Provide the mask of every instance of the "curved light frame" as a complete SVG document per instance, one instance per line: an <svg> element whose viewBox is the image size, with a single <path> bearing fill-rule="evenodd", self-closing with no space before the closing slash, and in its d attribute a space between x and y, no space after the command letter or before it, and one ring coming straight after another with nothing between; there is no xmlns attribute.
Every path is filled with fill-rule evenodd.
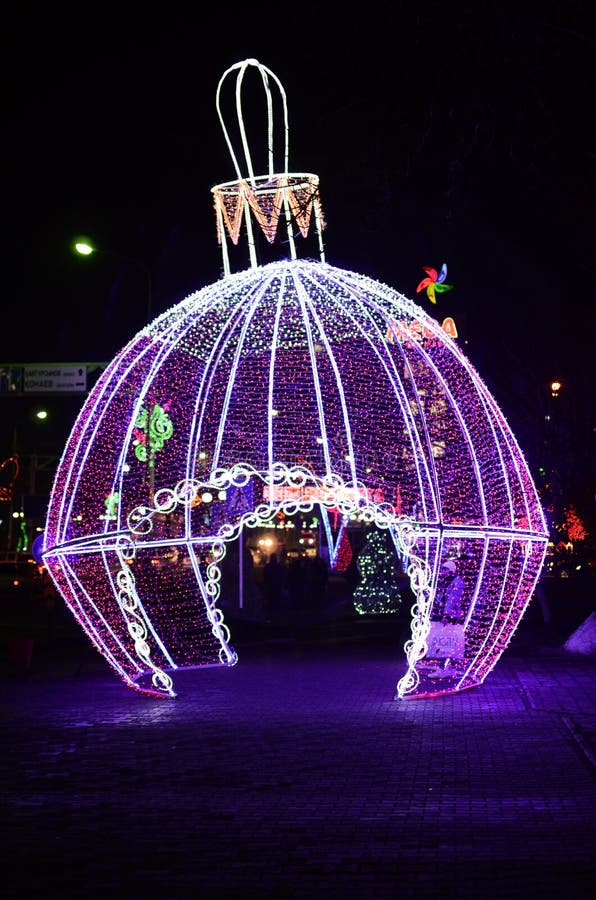
<svg viewBox="0 0 596 900"><path fill-rule="evenodd" d="M528 604L543 565L548 534L536 490L521 451L503 415L483 381L452 338L416 304L383 283L321 262L286 260L231 275L189 296L142 330L113 360L89 395L77 419L58 468L50 500L42 557L59 591L93 643L128 686L162 696L174 696L171 673L180 668L237 663L219 602L220 565L226 546L247 524L264 523L278 510L335 509L390 530L401 556L405 557L416 602L396 696L405 699L452 693L481 684L503 653ZM426 637L436 615L441 566L446 558L455 558L463 571L466 647L462 670L439 680L430 679ZM226 499L203 502L205 494Z"/></svg>

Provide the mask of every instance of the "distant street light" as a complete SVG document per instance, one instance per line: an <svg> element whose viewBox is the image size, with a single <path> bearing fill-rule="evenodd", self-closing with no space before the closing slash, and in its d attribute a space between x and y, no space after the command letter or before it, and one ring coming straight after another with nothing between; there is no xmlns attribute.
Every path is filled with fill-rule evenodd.
<svg viewBox="0 0 596 900"><path fill-rule="evenodd" d="M87 243L78 241L74 245L76 252L82 255L89 255L94 252L94 248Z"/></svg>
<svg viewBox="0 0 596 900"><path fill-rule="evenodd" d="M37 483L37 474L39 470L39 453L29 451L24 455L20 450L20 439L23 428L29 422L44 422L49 420L49 414L47 409L41 407L24 414L13 424L12 443L12 454L11 459L15 460L15 483L20 470L20 460L26 455L28 459L28 476L27 493L35 496ZM15 507L14 486L11 486L7 538L7 551L13 551L14 527L16 520L24 521L23 500L25 490L21 490L16 509ZM22 537L23 531L19 529L19 538L17 542L17 546Z"/></svg>
<svg viewBox="0 0 596 900"><path fill-rule="evenodd" d="M147 322L151 321L152 311L152 283L151 272L147 265L140 260L134 257L130 257L110 250L101 249L97 247L85 238L78 238L73 245L75 252L80 255L87 256L97 253L113 257L134 265L142 269L147 280L147 308L146 310Z"/></svg>

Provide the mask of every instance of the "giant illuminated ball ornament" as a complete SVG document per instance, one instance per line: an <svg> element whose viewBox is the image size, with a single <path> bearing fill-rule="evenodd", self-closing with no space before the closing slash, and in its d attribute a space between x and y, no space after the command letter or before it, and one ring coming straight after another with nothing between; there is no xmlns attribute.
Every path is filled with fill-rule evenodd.
<svg viewBox="0 0 596 900"><path fill-rule="evenodd" d="M174 696L172 674L176 669L237 663L220 605L221 560L243 529L269 523L278 512L316 511L324 520L363 521L387 531L407 568L415 598L404 659L396 661L398 699L447 694L481 684L503 653L530 600L544 560L547 532L535 486L517 441L485 384L454 340L423 309L396 290L368 277L327 264L321 239L324 224L316 175L288 172L288 128L285 92L275 75L254 59L228 68L218 85L216 105L238 177L212 189L224 266L222 279L188 296L145 327L116 356L92 390L77 419L57 470L47 517L42 557L68 606L97 649L128 685L151 694ZM259 75L267 99L268 172L254 176L239 99L246 71ZM459 638L441 659L430 636L445 611L440 591L444 561L452 559L462 580ZM246 171L242 174L221 114L222 90L233 72ZM273 166L272 133L274 108L272 87L278 88L284 113L284 166ZM257 236L274 250L280 231L287 258L257 263ZM241 230L248 243L250 267L231 274L231 254L239 251ZM315 241L320 259L297 259L297 243Z"/></svg>

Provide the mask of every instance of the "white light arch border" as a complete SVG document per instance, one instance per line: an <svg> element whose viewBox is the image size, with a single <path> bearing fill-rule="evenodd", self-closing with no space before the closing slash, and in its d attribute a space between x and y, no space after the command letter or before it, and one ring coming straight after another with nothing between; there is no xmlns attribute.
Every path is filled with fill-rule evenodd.
<svg viewBox="0 0 596 900"><path fill-rule="evenodd" d="M433 535L438 540L441 529L426 527L406 516L397 515L392 504L372 502L363 484L346 485L339 475L329 474L321 479L305 466L289 467L282 463L275 463L271 470L261 472L246 463L238 463L228 469L215 469L208 480L183 479L173 489L163 488L156 492L152 508L138 505L128 516L132 547L138 537L151 532L153 515L173 512L179 505L190 508L196 497L209 490L226 491L232 487L243 488L254 478L271 487L303 488L309 485L314 489L310 499L284 499L260 503L255 508L244 513L233 523L223 524L216 536L169 538L150 543L151 547L210 545L213 559L207 566L207 580L203 580L194 552L191 557L196 578L207 605L209 620L214 634L221 642L220 660L225 664L234 664L238 659L229 646L230 633L217 606L220 590L221 570L219 566L226 554L226 544L237 539L243 528L265 526L280 511L290 514L311 512L317 504L327 509L337 509L340 515L347 517L358 515L360 520L390 531L397 551L408 561L407 572L416 601L412 607L411 639L404 645L409 669L397 685L397 698L402 697L416 688L419 679L415 669L416 664L427 652L426 638L429 628L429 614L432 603L431 568L425 560L414 552L421 537ZM159 688L163 673L154 675L154 685Z"/></svg>

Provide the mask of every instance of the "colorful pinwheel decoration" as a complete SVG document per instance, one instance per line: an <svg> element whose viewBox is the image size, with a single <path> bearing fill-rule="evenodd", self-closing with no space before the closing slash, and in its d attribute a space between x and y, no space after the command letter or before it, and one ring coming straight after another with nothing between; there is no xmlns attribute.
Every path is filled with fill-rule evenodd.
<svg viewBox="0 0 596 900"><path fill-rule="evenodd" d="M437 270L431 267L423 267L423 270L427 273L427 277L421 280L416 289L417 293L426 288L427 296L433 304L436 304L436 293L442 293L452 289L453 285L445 284L445 279L447 276L447 267L444 262L438 275Z"/></svg>

